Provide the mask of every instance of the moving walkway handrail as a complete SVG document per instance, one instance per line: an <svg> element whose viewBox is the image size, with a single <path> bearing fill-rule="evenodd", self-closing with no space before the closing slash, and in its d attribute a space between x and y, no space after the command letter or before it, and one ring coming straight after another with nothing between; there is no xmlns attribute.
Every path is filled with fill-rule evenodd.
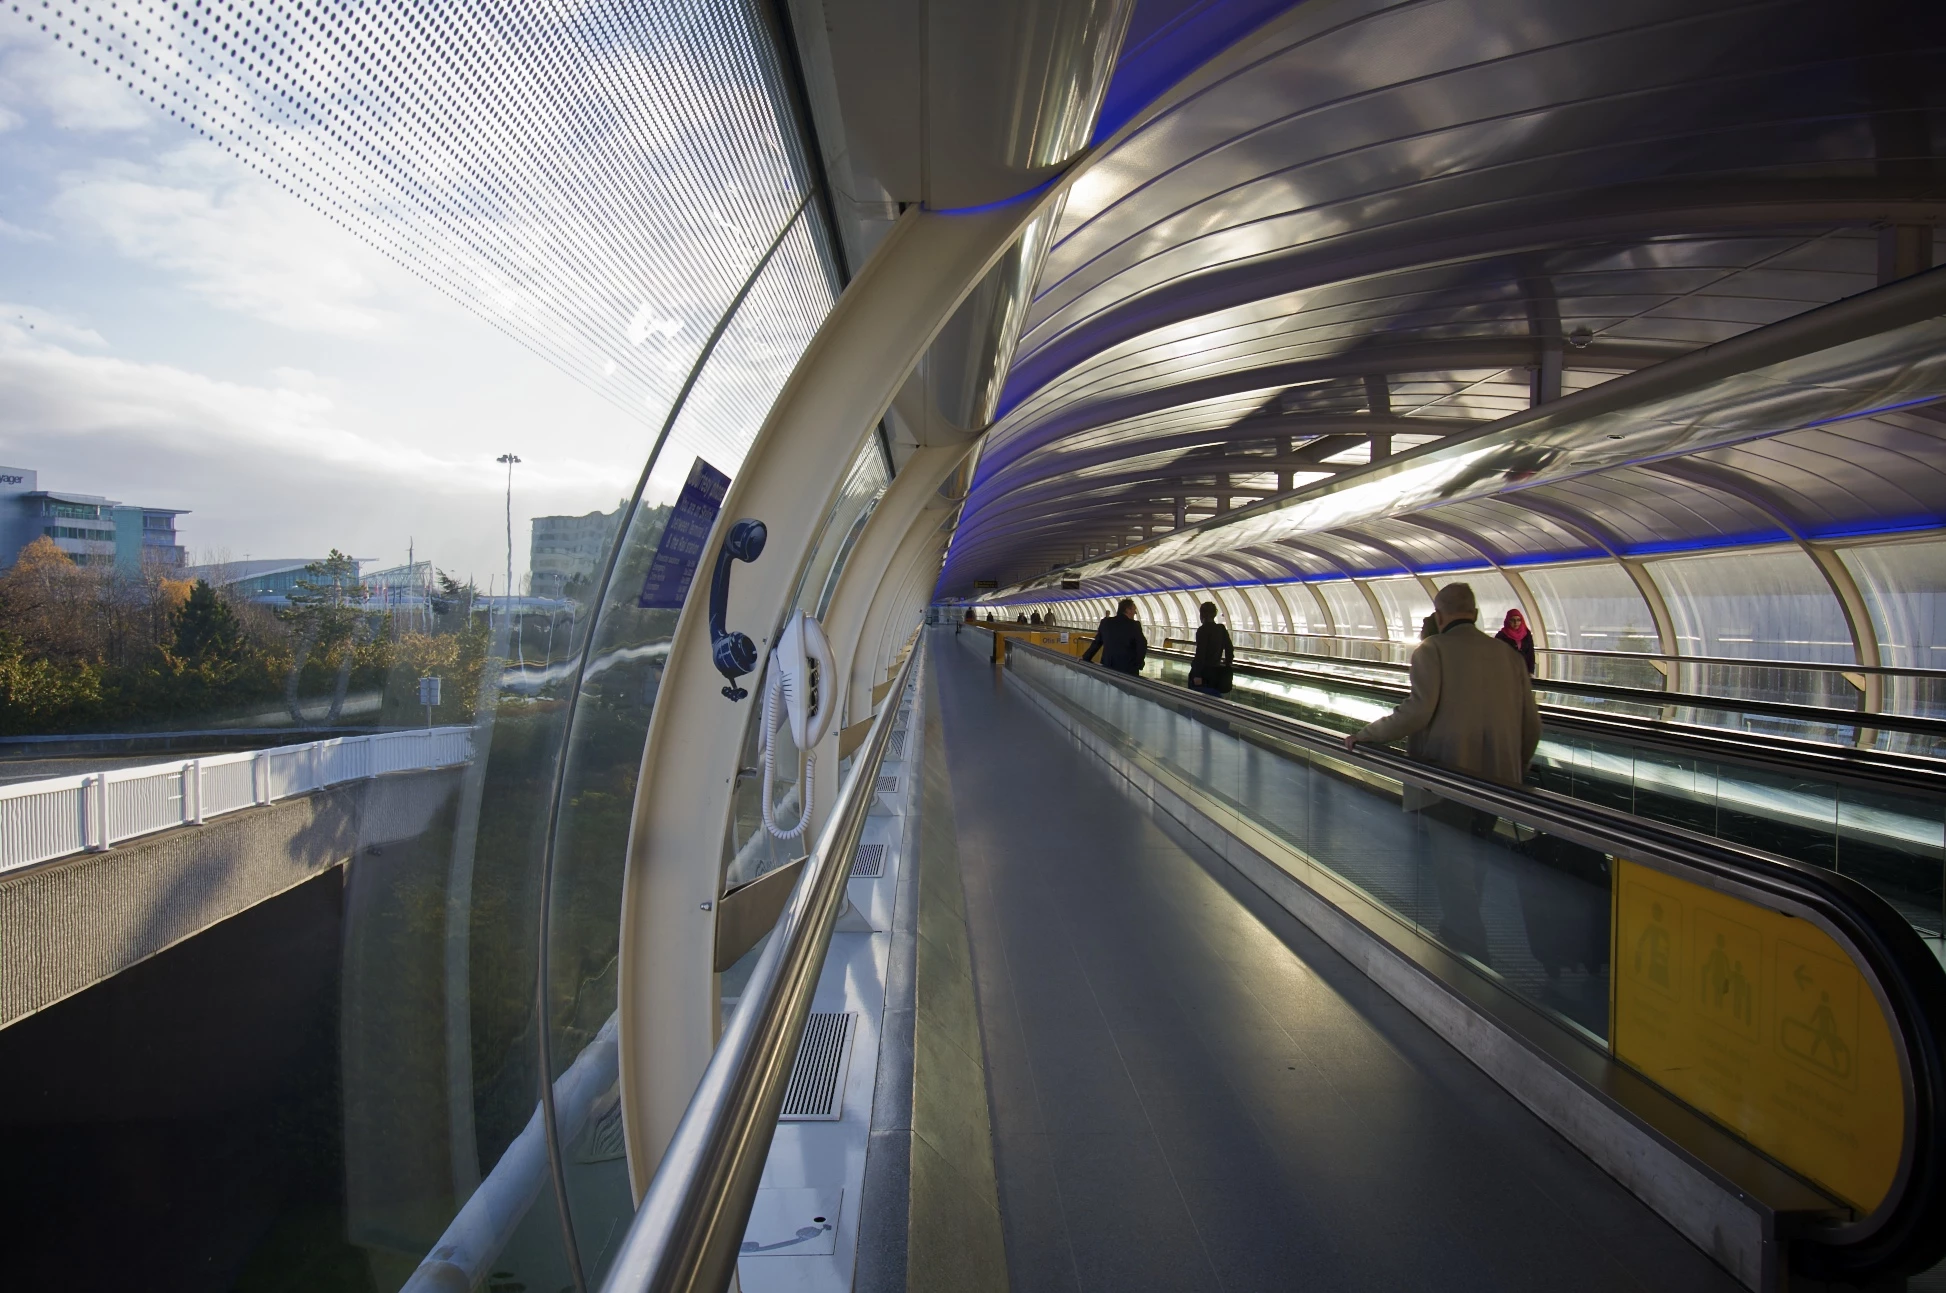
<svg viewBox="0 0 1946 1293"><path fill-rule="evenodd" d="M851 864L876 793L876 775L920 651L912 649L841 789L839 799L741 995L735 1011L644 1196L602 1287L606 1293L720 1293L733 1273L838 912L844 903Z"/></svg>
<svg viewBox="0 0 1946 1293"><path fill-rule="evenodd" d="M1224 731L1320 754L1515 820L1611 855L1649 856L1763 896L1811 916L1849 947L1879 989L1903 1056L1909 1113L1903 1160L1887 1198L1869 1217L1808 1228L1800 1237L1808 1274L1835 1280L1894 1270L1920 1269L1946 1254L1946 971L1904 917L1864 885L1838 873L1543 791L1505 788L1370 746L1347 752L1342 733L1133 675L1112 671L1030 643L1013 642L1008 661L1023 653L1075 670Z"/></svg>
<svg viewBox="0 0 1946 1293"><path fill-rule="evenodd" d="M1741 668L1791 670L1937 680L1943 671L1909 666L1864 665L1855 663L1671 654L1655 651L1623 651L1536 646L1536 654L1566 657L1635 662L1659 662L1671 664L1727 666ZM1333 635L1292 633L1287 631L1239 629L1235 631L1256 636L1403 649L1408 655L1418 642ZM1380 660L1305 652L1289 652L1357 663L1394 663Z"/></svg>
<svg viewBox="0 0 1946 1293"><path fill-rule="evenodd" d="M1662 745L1690 755L1696 743L1709 747L1712 756L1803 773L1806 764L1822 775L1895 779L1915 790L1936 791L1945 772L1937 758L1916 754L1702 724L1627 717L1610 712L1542 701L1541 712L1551 722L1649 745ZM1946 721L1910 716L1870 714L1769 702L1752 702L1535 678L1535 692L1600 695L1641 704L1756 713L1847 727L1905 731L1935 737L1946 736ZM1329 670L1240 659L1233 665L1238 674L1334 686L1388 697L1406 694L1407 683L1336 674ZM1187 662L1193 654L1170 645L1151 649L1151 654ZM1350 662L1405 675L1408 666L1373 662Z"/></svg>
<svg viewBox="0 0 1946 1293"><path fill-rule="evenodd" d="M1625 685L1538 676L1533 679L1536 690L1597 696L1644 704L1742 712L1837 725L1906 731L1935 736L1946 735L1946 720L1919 715L1874 712L1813 705L1631 687ZM1409 671L1409 664L1396 661L1358 660L1245 647L1240 650L1287 656L1290 662L1240 661L1237 667L1293 674L1304 677L1331 676L1325 665L1352 666L1403 675ZM1192 654L1193 646L1187 638L1169 637L1157 650L1174 655ZM1349 679L1379 686L1387 685L1378 681Z"/></svg>

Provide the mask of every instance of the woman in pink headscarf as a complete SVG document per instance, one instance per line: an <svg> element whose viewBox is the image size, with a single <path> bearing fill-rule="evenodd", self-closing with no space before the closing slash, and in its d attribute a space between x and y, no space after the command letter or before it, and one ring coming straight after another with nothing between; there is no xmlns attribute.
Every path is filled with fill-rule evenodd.
<svg viewBox="0 0 1946 1293"><path fill-rule="evenodd" d="M1495 635L1496 639L1506 643L1522 656L1529 674L1534 674L1536 666L1532 634L1520 609L1509 609L1506 614L1502 629Z"/></svg>

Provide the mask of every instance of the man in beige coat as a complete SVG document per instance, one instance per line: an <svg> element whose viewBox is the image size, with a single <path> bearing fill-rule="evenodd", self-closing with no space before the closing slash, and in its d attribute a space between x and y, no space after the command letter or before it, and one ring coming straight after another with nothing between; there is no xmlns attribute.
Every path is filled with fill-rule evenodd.
<svg viewBox="0 0 1946 1293"><path fill-rule="evenodd" d="M1406 738L1411 757L1506 787L1520 787L1542 734L1540 720L1523 657L1477 628L1477 602L1469 584L1452 582L1439 590L1433 602L1437 631L1414 651L1410 664L1411 695L1389 715L1344 738L1347 749ZM1485 933L1478 906L1485 877L1485 856L1453 839L1438 839L1430 852L1443 909L1442 936L1461 950L1485 957ZM1495 815L1446 801L1407 785L1404 807L1482 838L1493 833Z"/></svg>

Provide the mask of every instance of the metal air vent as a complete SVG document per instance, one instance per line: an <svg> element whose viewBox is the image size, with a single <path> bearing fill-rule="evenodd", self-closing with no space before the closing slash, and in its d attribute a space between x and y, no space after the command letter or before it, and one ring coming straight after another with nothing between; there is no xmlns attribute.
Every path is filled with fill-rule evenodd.
<svg viewBox="0 0 1946 1293"><path fill-rule="evenodd" d="M808 1018L779 1116L779 1121L835 1121L841 1118L842 1093L856 1015L848 1012L812 1012Z"/></svg>
<svg viewBox="0 0 1946 1293"><path fill-rule="evenodd" d="M877 778L876 785L876 793L883 795L897 794L899 787L899 778L894 775L882 775Z"/></svg>
<svg viewBox="0 0 1946 1293"><path fill-rule="evenodd" d="M858 848L849 875L854 878L866 877L871 878L881 877L884 873L884 858L885 846L881 844L861 844Z"/></svg>

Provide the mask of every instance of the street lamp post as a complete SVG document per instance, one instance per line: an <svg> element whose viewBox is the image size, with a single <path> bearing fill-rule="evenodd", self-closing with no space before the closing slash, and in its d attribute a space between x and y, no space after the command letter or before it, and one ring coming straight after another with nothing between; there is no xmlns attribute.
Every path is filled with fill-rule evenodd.
<svg viewBox="0 0 1946 1293"><path fill-rule="evenodd" d="M506 568L507 578L506 586L508 625L511 633L515 630L512 602L512 556L513 546L511 519L511 481L513 467L523 461L516 455L510 452L499 455L495 462L507 465L506 510L507 560Z"/></svg>

